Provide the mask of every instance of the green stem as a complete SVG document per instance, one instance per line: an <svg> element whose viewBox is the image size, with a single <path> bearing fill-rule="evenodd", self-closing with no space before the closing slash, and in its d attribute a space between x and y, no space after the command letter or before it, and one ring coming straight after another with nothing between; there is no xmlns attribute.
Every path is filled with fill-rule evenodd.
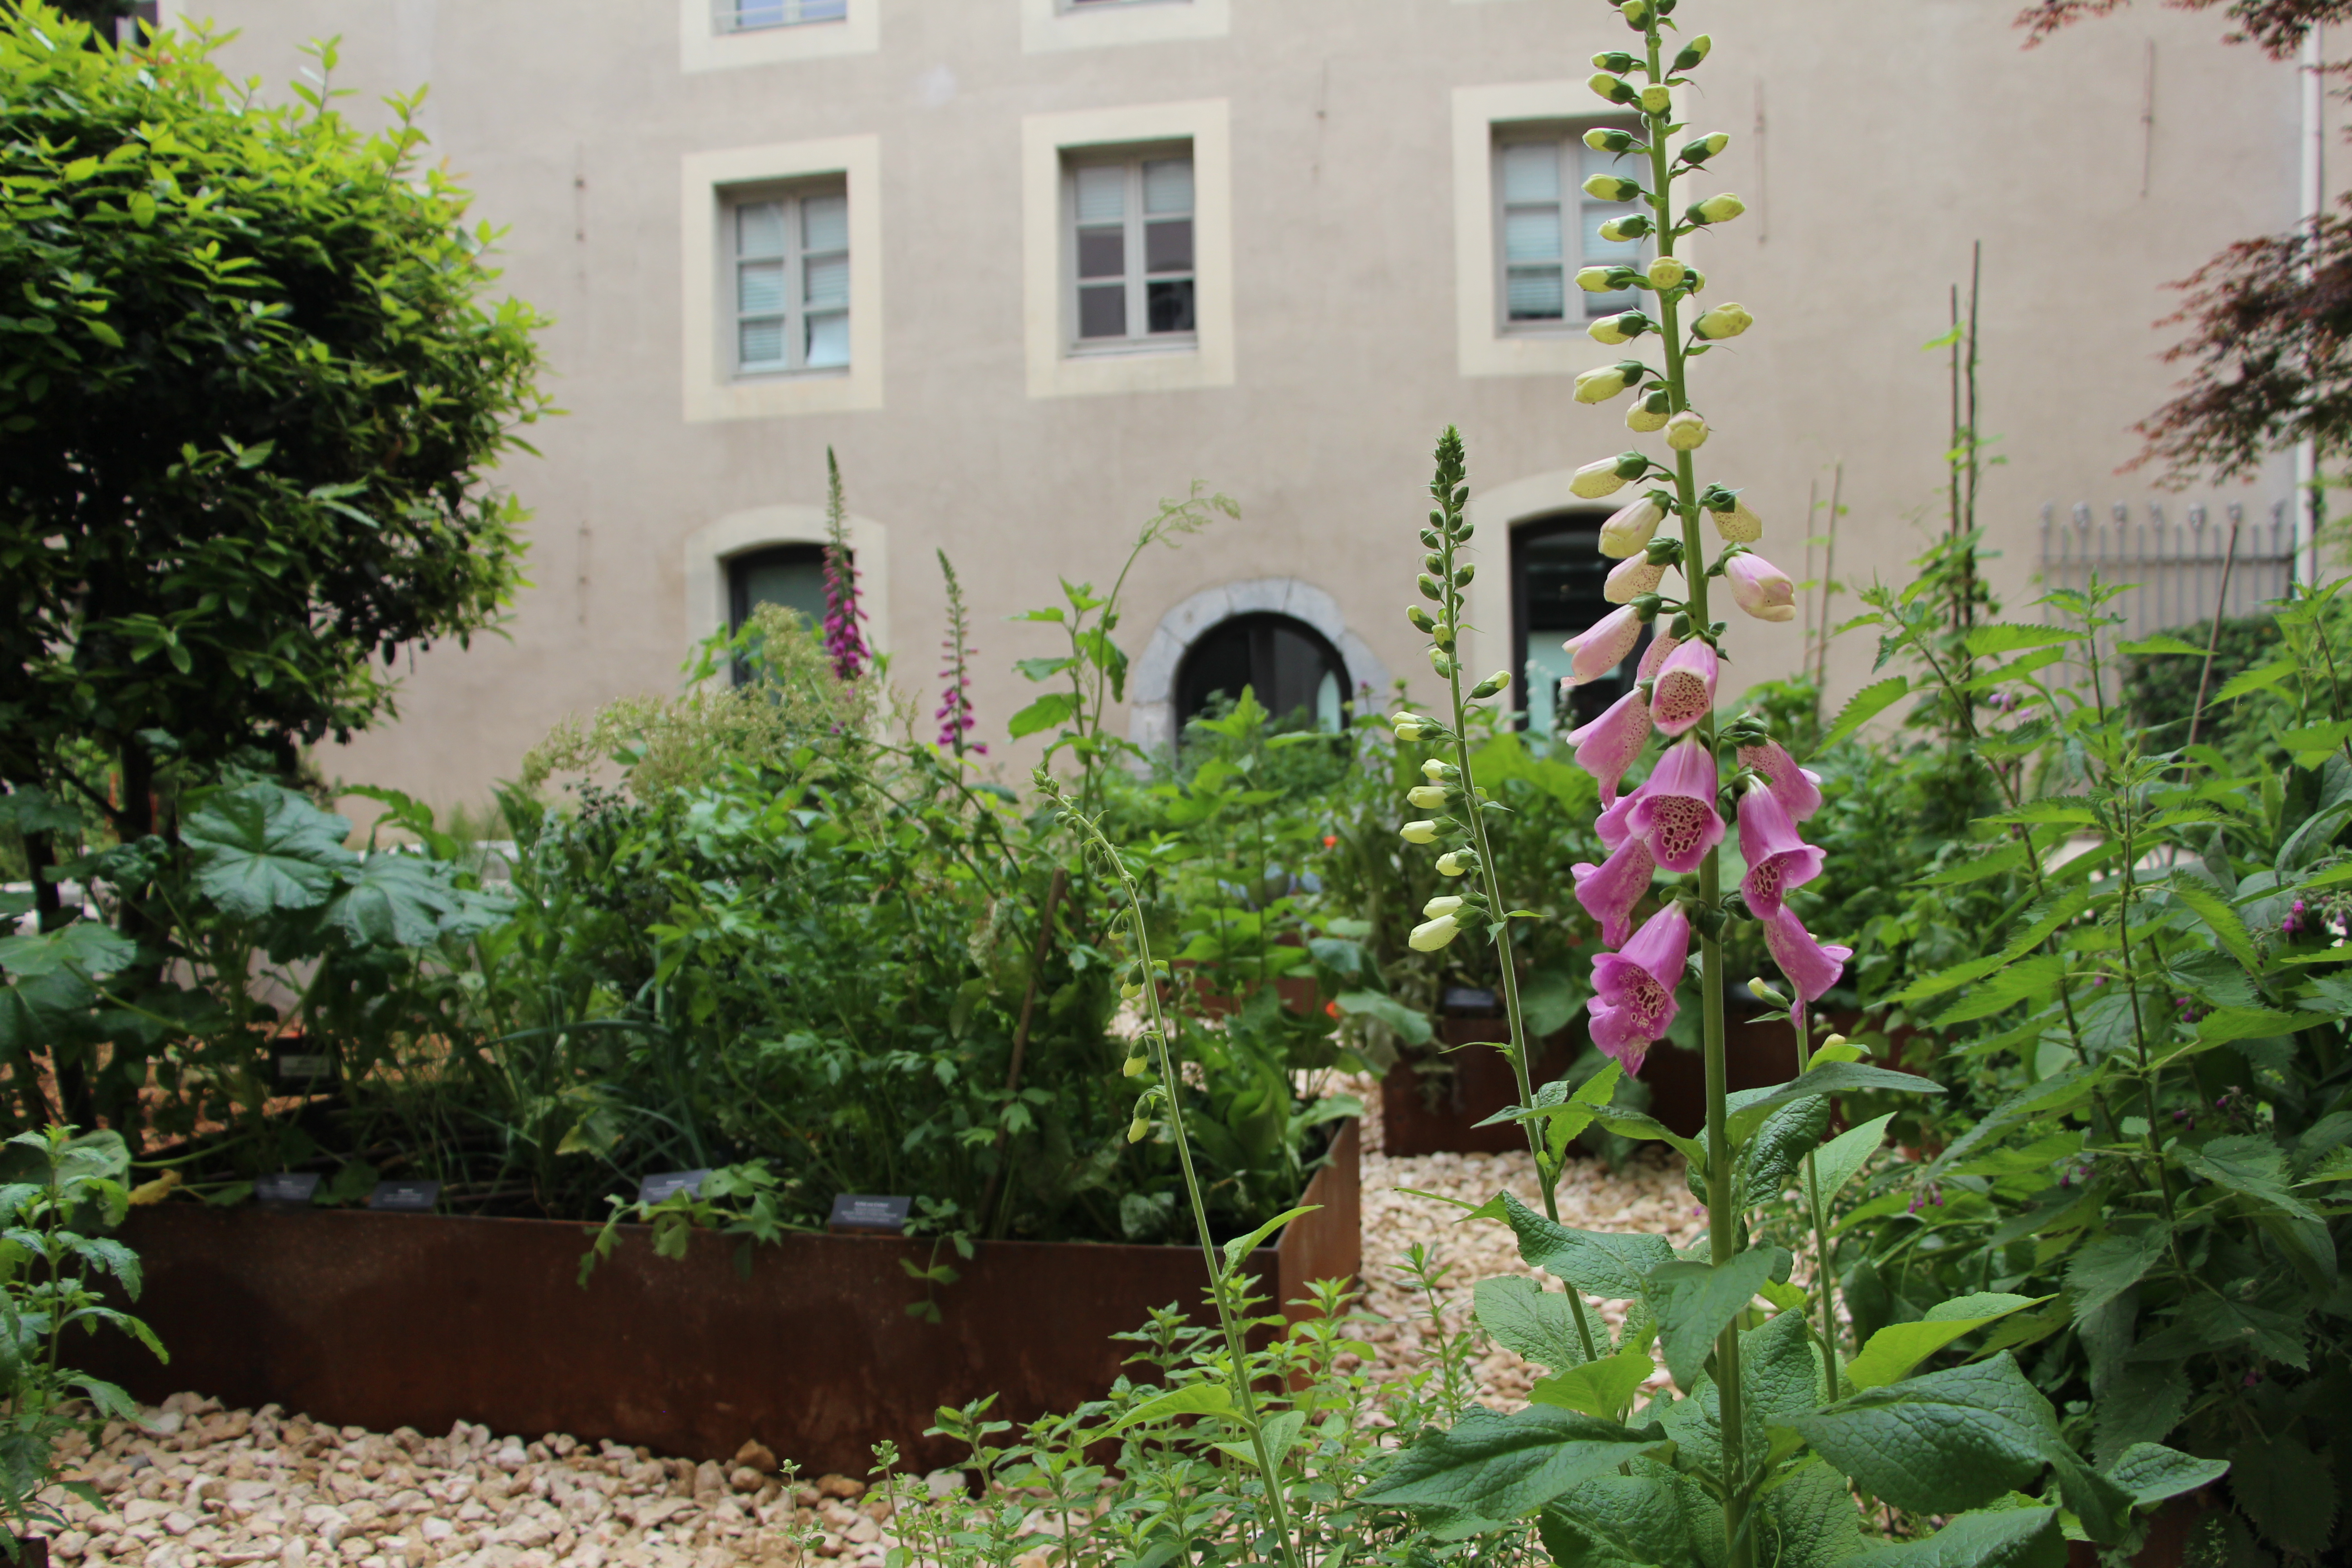
<svg viewBox="0 0 2352 1568"><path fill-rule="evenodd" d="M1727 1077L1720 936L1702 932L1701 959L1710 1261L1717 1268L1728 1264L1738 1249L1738 1219L1732 1194L1732 1154L1727 1137ZM1747 1522L1748 1489L1738 1323L1736 1318L1718 1337L1714 1359L1723 1458L1724 1521L1730 1568L1751 1568L1754 1544ZM1676 457L1675 496L1683 533L1686 609L1693 636L1707 636L1711 625L1694 459L1687 450ZM1665 142L1667 118L1654 115L1645 124L1653 176L1651 197L1661 256L1673 256L1675 233L1671 212L1672 173ZM1664 345L1670 416L1687 410L1686 361L1679 321L1681 298L1672 289L1659 295L1660 333ZM1719 847L1708 849L1698 868L1698 895L1702 909L1714 913L1721 909ZM1645 29L1648 77L1653 83L1664 81L1658 19L1654 13ZM1720 777L1719 733L1709 721L1707 740Z"/></svg>
<svg viewBox="0 0 2352 1568"><path fill-rule="evenodd" d="M1071 810L1071 803L1051 781L1041 776L1038 782L1048 789L1107 863L1125 899L1143 980L1157 1070L1164 1089L1167 1121L1195 1221L1222 1332L1230 1360L1232 1394L1249 1434L1262 1479L1269 1528L1276 1537L1285 1568L1298 1568L1277 1466L1268 1448L1250 1383L1245 1339L1232 1308L1229 1281L1212 1236L1203 1195L1184 1131L1181 1105L1181 1081L1174 1068L1139 890L1118 852L1094 821Z"/></svg>
<svg viewBox="0 0 2352 1568"><path fill-rule="evenodd" d="M1826 1363L1828 1394L1832 1400L1839 1396L1841 1369L1832 1258L1814 1152L1810 1151L1804 1155L1803 1169L1807 1209L1816 1250L1818 1281L1821 1296L1821 1334ZM1810 1068L1810 1045L1805 1028L1794 1028L1800 1078ZM1791 1009L1792 1028L1798 1015Z"/></svg>

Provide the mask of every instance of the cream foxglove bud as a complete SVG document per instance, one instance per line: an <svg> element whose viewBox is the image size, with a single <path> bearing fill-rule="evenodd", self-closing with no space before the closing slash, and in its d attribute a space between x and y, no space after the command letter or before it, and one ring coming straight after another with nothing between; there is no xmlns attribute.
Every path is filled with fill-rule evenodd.
<svg viewBox="0 0 2352 1568"><path fill-rule="evenodd" d="M1595 93L1612 103L1632 103L1638 96L1637 89L1619 77L1601 71L1591 77L1588 84Z"/></svg>
<svg viewBox="0 0 2352 1568"><path fill-rule="evenodd" d="M1722 194L1692 205L1685 213L1685 220L1696 224L1708 225L1730 222L1747 211L1743 201L1735 195Z"/></svg>
<svg viewBox="0 0 2352 1568"><path fill-rule="evenodd" d="M1687 143L1678 154L1680 161L1696 165L1703 163L1709 158L1721 153L1727 148L1730 139L1728 134L1717 132Z"/></svg>
<svg viewBox="0 0 2352 1568"><path fill-rule="evenodd" d="M1601 238L1612 243L1620 243L1639 239L1651 232L1651 221L1646 215L1634 214L1607 220L1600 227L1599 234Z"/></svg>
<svg viewBox="0 0 2352 1568"><path fill-rule="evenodd" d="M1571 479L1570 491L1580 499L1594 500L1604 498L1622 488L1630 479L1620 472L1622 458L1611 458L1585 465L1577 469Z"/></svg>
<svg viewBox="0 0 2352 1568"><path fill-rule="evenodd" d="M1619 153L1631 150L1634 145L1634 138L1631 133L1622 130L1603 127L1591 130L1584 133L1582 140L1587 146L1594 151Z"/></svg>
<svg viewBox="0 0 2352 1568"><path fill-rule="evenodd" d="M1643 194L1640 185L1633 181L1608 174L1596 174L1585 180L1581 188L1596 200L1607 202L1628 202L1635 200Z"/></svg>
<svg viewBox="0 0 2352 1568"><path fill-rule="evenodd" d="M1144 994L1144 987L1139 984L1130 982L1122 984L1120 987L1120 994L1123 1000L1131 1001L1139 999Z"/></svg>
<svg viewBox="0 0 2352 1568"><path fill-rule="evenodd" d="M1474 700L1483 700L1494 696L1509 686L1510 679L1509 671L1496 671L1476 684L1467 695Z"/></svg>
<svg viewBox="0 0 2352 1568"><path fill-rule="evenodd" d="M1420 768L1424 777L1430 783L1441 783L1459 775L1454 765L1434 756L1424 760Z"/></svg>
<svg viewBox="0 0 2352 1568"><path fill-rule="evenodd" d="M1664 388L1660 388L1640 400L1628 410L1625 420L1628 428L1639 434L1654 433L1665 427L1669 421L1670 397Z"/></svg>
<svg viewBox="0 0 2352 1568"><path fill-rule="evenodd" d="M1151 1129L1151 1122L1148 1117L1139 1116L1132 1120L1127 1135L1129 1143L1139 1143L1150 1135Z"/></svg>
<svg viewBox="0 0 2352 1568"><path fill-rule="evenodd" d="M1407 712L1402 712L1392 717L1391 723L1392 731L1399 739L1409 742L1418 741L1429 731L1430 725L1423 716Z"/></svg>
<svg viewBox="0 0 2352 1568"><path fill-rule="evenodd" d="M1435 868L1442 876L1459 877L1466 875L1477 864L1475 853L1467 849L1450 852L1441 856L1435 863Z"/></svg>
<svg viewBox="0 0 2352 1568"><path fill-rule="evenodd" d="M1405 823L1399 830L1402 837L1407 842L1417 845L1426 845L1433 842L1437 835L1437 825L1432 820L1418 820Z"/></svg>
<svg viewBox="0 0 2352 1568"><path fill-rule="evenodd" d="M1753 323L1753 316L1738 302L1726 302L1701 314L1693 326L1694 334L1705 340L1713 341L1733 338L1744 333Z"/></svg>
<svg viewBox="0 0 2352 1568"><path fill-rule="evenodd" d="M1693 68L1704 61L1711 51L1711 36L1702 34L1691 39L1675 57L1672 68L1677 71L1685 71Z"/></svg>
<svg viewBox="0 0 2352 1568"><path fill-rule="evenodd" d="M1429 900L1423 907L1423 912L1425 918L1433 920L1442 917L1454 914L1464 907L1465 900L1459 896L1437 896Z"/></svg>
<svg viewBox="0 0 2352 1568"><path fill-rule="evenodd" d="M1414 951L1426 952L1438 951L1449 944L1460 932L1460 926L1454 916L1449 914L1427 921L1416 927L1409 936L1409 944Z"/></svg>
<svg viewBox="0 0 2352 1568"><path fill-rule="evenodd" d="M1410 804L1421 809L1440 809L1445 805L1451 792L1444 786L1432 784L1412 787L1408 793L1407 797Z"/></svg>
<svg viewBox="0 0 2352 1568"><path fill-rule="evenodd" d="M1598 342L1612 346L1630 341L1653 328L1654 323L1640 310L1628 310L1596 320L1588 328L1588 335Z"/></svg>
<svg viewBox="0 0 2352 1568"><path fill-rule="evenodd" d="M1122 1076L1130 1078L1140 1075L1148 1068L1148 1056L1143 1047L1143 1043L1139 1039L1132 1052L1125 1060L1122 1067Z"/></svg>
<svg viewBox="0 0 2352 1568"><path fill-rule="evenodd" d="M1406 612L1408 620L1415 628L1426 634L1433 631L1436 622L1426 611L1418 605L1409 605Z"/></svg>
<svg viewBox="0 0 2352 1568"><path fill-rule="evenodd" d="M1647 268L1647 279L1653 288L1662 291L1670 289L1680 284L1689 270L1686 262L1682 258L1671 256L1662 256L1652 259Z"/></svg>
<svg viewBox="0 0 2352 1568"><path fill-rule="evenodd" d="M1580 269L1575 278L1580 289L1589 292L1612 292L1611 279L1612 268L1605 266L1591 266Z"/></svg>
<svg viewBox="0 0 2352 1568"><path fill-rule="evenodd" d="M1673 416L1664 426L1668 447L1677 451L1693 451L1704 445L1709 433L1708 427L1702 416L1693 411L1687 410Z"/></svg>
<svg viewBox="0 0 2352 1568"><path fill-rule="evenodd" d="M1575 400L1585 404L1596 404L1608 401L1622 394L1630 384L1623 364L1596 367L1580 374L1576 377Z"/></svg>
<svg viewBox="0 0 2352 1568"><path fill-rule="evenodd" d="M1429 649L1429 658L1434 673L1442 678L1451 678L1455 668L1454 660L1442 647L1433 647Z"/></svg>
<svg viewBox="0 0 2352 1568"><path fill-rule="evenodd" d="M1664 520L1665 511L1653 497L1645 497L1614 512L1603 524L1599 534L1599 550L1605 556L1621 559L1640 553Z"/></svg>
<svg viewBox="0 0 2352 1568"><path fill-rule="evenodd" d="M1760 539L1762 531L1760 519L1742 501L1735 500L1729 510L1711 510L1709 513L1721 538L1729 543L1752 543Z"/></svg>
<svg viewBox="0 0 2352 1568"><path fill-rule="evenodd" d="M1636 28L1645 28L1657 8L1651 0L1623 0L1619 8L1628 26Z"/></svg>
<svg viewBox="0 0 2352 1568"><path fill-rule="evenodd" d="M1661 82L1644 83L1639 89L1640 103L1644 112L1653 115L1662 116L1670 113L1673 91L1667 84Z"/></svg>
<svg viewBox="0 0 2352 1568"><path fill-rule="evenodd" d="M1633 55L1627 51L1601 51L1591 58L1591 64L1597 70L1612 73L1622 76L1631 71L1638 62Z"/></svg>
<svg viewBox="0 0 2352 1568"><path fill-rule="evenodd" d="M1664 577L1664 566L1651 563L1645 555L1636 554L1622 561L1610 572L1604 584L1604 597L1612 604L1627 605L1641 595L1655 592Z"/></svg>
<svg viewBox="0 0 2352 1568"><path fill-rule="evenodd" d="M1752 617L1777 624L1796 618L1793 581L1784 573L1754 552L1742 551L1728 557L1724 563L1725 574L1738 605Z"/></svg>

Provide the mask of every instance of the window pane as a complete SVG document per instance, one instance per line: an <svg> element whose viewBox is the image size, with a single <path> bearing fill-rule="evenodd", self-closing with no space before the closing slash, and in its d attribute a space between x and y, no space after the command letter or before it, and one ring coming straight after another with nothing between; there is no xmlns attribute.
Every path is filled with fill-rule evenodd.
<svg viewBox="0 0 2352 1568"><path fill-rule="evenodd" d="M845 16L846 0L799 0L797 14L793 19L798 22L810 22L845 19Z"/></svg>
<svg viewBox="0 0 2352 1568"><path fill-rule="evenodd" d="M737 208L738 254L746 257L769 257L781 255L785 247L781 204L774 203L746 203Z"/></svg>
<svg viewBox="0 0 2352 1568"><path fill-rule="evenodd" d="M1646 173L1643 158L1633 153L1612 153L1579 143L1581 153L1581 179L1588 179L1596 174L1606 174L1627 179L1643 179Z"/></svg>
<svg viewBox="0 0 2352 1568"><path fill-rule="evenodd" d="M849 270L846 258L812 258L805 263L803 270L805 303L813 310L844 307L849 302Z"/></svg>
<svg viewBox="0 0 2352 1568"><path fill-rule="evenodd" d="M848 246L845 195L804 197L802 204L803 247L811 251L845 250Z"/></svg>
<svg viewBox="0 0 2352 1568"><path fill-rule="evenodd" d="M1528 268L1512 268L1507 274L1507 293L1508 318L1513 321L1561 319L1563 310L1564 289L1561 268L1554 267Z"/></svg>
<svg viewBox="0 0 2352 1568"><path fill-rule="evenodd" d="M1639 264L1642 247L1639 241L1631 240L1612 242L1601 237L1599 231L1603 222L1629 212L1631 208L1624 204L1586 204L1583 209L1580 259L1583 265Z"/></svg>
<svg viewBox="0 0 2352 1568"><path fill-rule="evenodd" d="M1507 262L1559 261L1562 258L1559 214L1557 206L1507 209L1505 219L1505 256Z"/></svg>
<svg viewBox="0 0 2352 1568"><path fill-rule="evenodd" d="M723 6L723 14L729 14L731 26L738 30L754 29L781 26L784 20L784 0L735 0L731 6Z"/></svg>
<svg viewBox="0 0 2352 1568"><path fill-rule="evenodd" d="M1190 218L1149 222L1145 226L1146 254L1146 271L1153 273L1191 270L1192 264L1192 226Z"/></svg>
<svg viewBox="0 0 2352 1568"><path fill-rule="evenodd" d="M1124 217L1127 174L1125 165L1097 165L1079 168L1076 173L1076 217L1081 224L1118 221Z"/></svg>
<svg viewBox="0 0 2352 1568"><path fill-rule="evenodd" d="M1146 214L1190 214L1193 205L1192 167L1191 158L1146 161L1143 164L1144 208Z"/></svg>
<svg viewBox="0 0 2352 1568"><path fill-rule="evenodd" d="M810 369L846 366L849 362L848 316L845 311L829 314L811 316L808 321L805 363Z"/></svg>
<svg viewBox="0 0 2352 1568"><path fill-rule="evenodd" d="M783 323L780 318L763 321L741 322L739 331L739 353L740 362L745 367L778 366L784 363Z"/></svg>
<svg viewBox="0 0 2352 1568"><path fill-rule="evenodd" d="M1083 339L1127 336L1125 285L1080 289L1078 295L1079 336Z"/></svg>
<svg viewBox="0 0 2352 1568"><path fill-rule="evenodd" d="M760 262L740 265L739 271L738 314L759 314L781 311L784 306L783 264L780 262Z"/></svg>
<svg viewBox="0 0 2352 1568"><path fill-rule="evenodd" d="M1504 200L1510 202L1558 200L1559 194L1559 161L1558 145L1550 142L1517 142L1506 144L1502 150L1502 178Z"/></svg>
<svg viewBox="0 0 2352 1568"><path fill-rule="evenodd" d="M1147 285L1147 305L1150 333L1188 332L1194 331L1193 280L1187 279L1180 280L1154 281Z"/></svg>
<svg viewBox="0 0 2352 1568"><path fill-rule="evenodd" d="M1595 319L1638 307L1640 300L1636 291L1628 289L1615 292L1580 293L1587 320Z"/></svg>
<svg viewBox="0 0 2352 1568"><path fill-rule="evenodd" d="M1077 275L1082 279L1123 277L1125 272L1124 232L1122 228L1081 230L1077 234Z"/></svg>

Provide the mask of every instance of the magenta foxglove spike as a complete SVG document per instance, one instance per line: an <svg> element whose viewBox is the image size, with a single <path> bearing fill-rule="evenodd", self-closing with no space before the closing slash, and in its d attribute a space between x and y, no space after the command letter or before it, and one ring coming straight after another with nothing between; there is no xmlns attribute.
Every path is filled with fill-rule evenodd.
<svg viewBox="0 0 2352 1568"><path fill-rule="evenodd" d="M1580 862L1572 867L1577 900L1601 926L1603 944L1613 949L1624 947L1631 931L1631 913L1653 884L1655 863L1644 843L1629 837L1599 866Z"/></svg>
<svg viewBox="0 0 2352 1568"><path fill-rule="evenodd" d="M1760 918L1780 914L1787 890L1815 879L1823 868L1824 851L1804 842L1774 793L1767 787L1753 787L1742 794L1738 809L1739 851L1749 868L1739 886L1750 910Z"/></svg>
<svg viewBox="0 0 2352 1568"><path fill-rule="evenodd" d="M1759 744L1738 748L1737 756L1738 765L1753 769L1767 778L1772 792L1791 821L1801 824L1818 812L1822 802L1819 775L1800 766L1778 741L1767 741Z"/></svg>
<svg viewBox="0 0 2352 1568"><path fill-rule="evenodd" d="M1811 934L1794 914L1784 907L1762 919L1764 940L1772 958L1804 1003L1814 1003L1837 982L1853 950L1840 945L1822 943Z"/></svg>
<svg viewBox="0 0 2352 1568"><path fill-rule="evenodd" d="M1599 782L1601 799L1604 807L1614 805L1623 773L1639 757L1649 739L1652 725L1649 714L1638 693L1631 691L1590 722L1568 733L1565 740L1575 748L1575 762Z"/></svg>
<svg viewBox="0 0 2352 1568"><path fill-rule="evenodd" d="M1624 821L1630 833L1646 841L1660 868L1685 874L1696 869L1707 850L1725 840L1726 828L1717 811L1717 774L1714 756L1692 735L1672 745L1637 793L1637 801Z"/></svg>
<svg viewBox="0 0 2352 1568"><path fill-rule="evenodd" d="M1629 605L1612 611L1582 633L1562 644L1564 649L1571 654L1571 672L1565 679L1570 686L1582 686L1608 675L1619 668L1639 640L1642 624L1636 613Z"/></svg>

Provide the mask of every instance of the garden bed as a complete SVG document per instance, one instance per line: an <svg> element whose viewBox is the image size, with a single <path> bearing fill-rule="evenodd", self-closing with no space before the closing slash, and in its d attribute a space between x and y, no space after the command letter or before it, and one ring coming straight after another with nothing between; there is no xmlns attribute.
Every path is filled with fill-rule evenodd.
<svg viewBox="0 0 2352 1568"><path fill-rule="evenodd" d="M1207 1279L1196 1247L981 1241L968 1262L940 1247L961 1277L938 1292L938 1325L908 1313L924 1290L907 1270L933 1263L933 1243L888 1237L796 1235L748 1249L698 1233L683 1259L659 1258L639 1226L582 1288L578 1274L591 1228L576 1223L327 1210L294 1214L173 1205L133 1212L121 1237L141 1254L148 1280L138 1308L173 1354L166 1367L122 1340L92 1344L93 1369L152 1403L173 1389L200 1388L233 1405L280 1405L339 1425L445 1431L458 1418L530 1436L554 1430L699 1458L725 1459L751 1437L816 1471L865 1472L873 1442L887 1437L925 1469L961 1457L957 1445L921 1436L940 1405L1000 1394L994 1415L1019 1420L1101 1397L1129 1347L1111 1339L1171 1301L1197 1309ZM1313 1279L1356 1275L1360 1259L1359 1132L1344 1122L1302 1202L1320 1205L1250 1256L1259 1289L1287 1304Z"/></svg>

